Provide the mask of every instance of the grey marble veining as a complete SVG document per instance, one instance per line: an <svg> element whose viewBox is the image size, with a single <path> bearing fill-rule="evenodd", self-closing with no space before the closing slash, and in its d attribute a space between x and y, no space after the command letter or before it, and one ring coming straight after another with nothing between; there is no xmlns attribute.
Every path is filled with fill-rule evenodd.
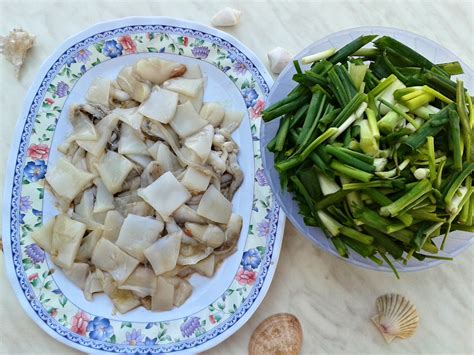
<svg viewBox="0 0 474 355"><path fill-rule="evenodd" d="M472 248L451 262L446 263L435 269L404 275L399 282L390 273L380 273L354 267L315 248L288 223L276 274L267 296L253 317L233 336L207 353L212 354L245 354L249 337L259 322L275 312L293 312L301 321L304 333L303 354L371 353L444 353L472 354L474 350L474 252ZM0 149L0 184L3 188L5 166L14 126L22 106L24 97L41 64L64 39L98 22L133 15L160 15L184 18L208 24L212 15L223 6L231 5L244 11L240 26L226 30L239 39L266 63L266 53L275 46L282 46L295 53L312 42L335 31L352 27L372 25L397 27L424 35L456 53L470 66L474 68L474 2L443 0L424 1L377 0L361 1L352 0L330 1L124 1L89 0L67 1L38 0L22 1L0 0L0 33L5 33L13 27L21 26L37 35L37 45L30 54L19 81L15 79L9 63L0 59L0 141L5 149ZM36 326L22 310L9 285L4 272L3 256L0 256L0 320L0 353L30 353L55 354L78 353L52 339ZM399 292L410 298L417 306L422 320L415 338L386 345L369 319L375 313L375 297L387 292Z"/></svg>

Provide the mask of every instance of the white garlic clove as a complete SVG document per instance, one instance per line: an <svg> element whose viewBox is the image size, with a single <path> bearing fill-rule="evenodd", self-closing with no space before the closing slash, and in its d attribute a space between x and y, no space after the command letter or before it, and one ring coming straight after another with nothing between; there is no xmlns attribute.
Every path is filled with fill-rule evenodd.
<svg viewBox="0 0 474 355"><path fill-rule="evenodd" d="M233 8L227 7L218 12L212 17L211 22L212 26L225 27L237 25L240 21L240 18L242 14L242 11L237 10Z"/></svg>
<svg viewBox="0 0 474 355"><path fill-rule="evenodd" d="M281 72L292 59L292 55L285 49L281 47L277 47L269 52L268 51L268 56L269 64L270 68L273 73L278 74Z"/></svg>
<svg viewBox="0 0 474 355"><path fill-rule="evenodd" d="M3 53L6 59L14 65L16 77L18 78L20 70L25 60L27 52L34 44L35 36L31 35L27 32L21 29L14 29L6 36L0 36L0 53Z"/></svg>

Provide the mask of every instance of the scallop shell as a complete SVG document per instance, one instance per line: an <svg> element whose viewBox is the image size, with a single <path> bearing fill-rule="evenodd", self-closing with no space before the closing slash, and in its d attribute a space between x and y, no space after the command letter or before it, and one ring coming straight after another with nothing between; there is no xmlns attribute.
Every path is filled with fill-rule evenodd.
<svg viewBox="0 0 474 355"><path fill-rule="evenodd" d="M211 24L216 27L225 27L237 25L240 21L240 18L242 14L242 11L237 10L233 8L227 7L225 7L225 8L221 10L214 15L211 20Z"/></svg>
<svg viewBox="0 0 474 355"><path fill-rule="evenodd" d="M18 79L19 73L22 66L25 60L28 50L34 45L35 37L31 35L27 32L21 29L14 29L6 36L0 36L0 53L4 54L5 58L13 64L15 68L15 74Z"/></svg>
<svg viewBox="0 0 474 355"><path fill-rule="evenodd" d="M416 308L408 299L401 295L397 294L387 294L377 298L376 303L378 314L371 318L375 325L382 334L387 343L391 343L394 338L397 337L403 339L413 336L418 326L419 318Z"/></svg>
<svg viewBox="0 0 474 355"><path fill-rule="evenodd" d="M302 337L302 329L299 320L293 315L286 313L279 313L269 317L260 323L253 333L250 339L248 349L249 355L270 355L274 354L297 355L301 351Z"/></svg>

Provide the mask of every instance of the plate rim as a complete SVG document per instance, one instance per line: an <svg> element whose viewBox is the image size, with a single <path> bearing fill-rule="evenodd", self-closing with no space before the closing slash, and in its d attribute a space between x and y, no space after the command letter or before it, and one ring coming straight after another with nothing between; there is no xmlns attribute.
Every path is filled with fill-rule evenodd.
<svg viewBox="0 0 474 355"><path fill-rule="evenodd" d="M454 52L433 40L417 33L396 27L386 26L359 26L355 27L350 27L330 33L309 44L296 54L292 59L301 59L309 47L315 46L327 41L330 37L345 34L358 33L365 31L369 34L378 31L383 31L380 35L384 35L390 31L395 31L407 35L414 36L428 43L434 47L440 47L450 55L456 58L465 70L465 72L474 80L474 71L469 65ZM371 270L379 272L393 272L387 265L379 266L375 264L366 264L351 258L344 258L331 250L327 250L318 242L310 238L299 226L294 215L287 214L288 208L284 203L281 188L277 191L272 191L278 203L284 211L288 219L297 230L300 233L315 247L332 256L336 257L344 262L367 270ZM405 269L396 270L399 272L405 273L422 271L436 267L448 261L449 260L435 260L428 264L422 264ZM270 182L270 175L267 159L263 158L266 148L263 144L263 140L260 139L260 147L262 154L262 162L266 179ZM463 247L458 249L451 255L454 257L465 251L474 244L474 234L466 243ZM280 77L291 70L294 62L290 61L280 73ZM270 89L269 98L278 80L277 78ZM263 136L263 127L260 131L260 138ZM313 227L319 230L319 227ZM267 124L263 121L263 125Z"/></svg>
<svg viewBox="0 0 474 355"><path fill-rule="evenodd" d="M44 331L54 339L70 347L87 352L91 351L90 347L85 346L61 336L44 322L37 313L32 311L31 306L20 286L14 271L11 246L10 223L10 217L12 209L11 200L11 194L15 175L20 172L15 171L15 162L20 149L21 138L26 122L30 108L37 91L52 65L67 49L79 41L98 33L125 26L154 25L172 26L190 29L207 33L225 40L245 54L262 76L269 89L273 84L273 80L266 68L258 57L251 50L230 34L197 22L165 16L130 16L97 23L84 29L65 39L60 44L43 62L39 68L28 90L22 103L20 115L16 123L7 161L3 194L3 201L5 208L2 218L3 223L2 229L4 240L5 271L8 279L15 293L17 299L28 316ZM198 346L192 347L183 351L204 351L217 345L229 337L244 325L253 314L265 297L272 281L280 253L286 219L282 209L277 207L278 214L277 219L277 226L271 259L265 279L256 298L241 318L220 334ZM106 351L93 351L97 353L109 353ZM171 351L175 353L181 351Z"/></svg>

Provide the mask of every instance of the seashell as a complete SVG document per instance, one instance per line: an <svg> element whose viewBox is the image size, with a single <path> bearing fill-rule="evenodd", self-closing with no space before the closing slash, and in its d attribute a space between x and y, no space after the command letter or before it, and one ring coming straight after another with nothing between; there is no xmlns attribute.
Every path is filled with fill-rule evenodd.
<svg viewBox="0 0 474 355"><path fill-rule="evenodd" d="M292 55L285 49L281 47L277 47L269 52L268 53L267 57L268 55L269 64L270 68L273 73L278 74L281 72L292 59Z"/></svg>
<svg viewBox="0 0 474 355"><path fill-rule="evenodd" d="M293 315L286 313L278 313L269 317L260 323L253 333L250 339L248 349L249 355L265 355L276 354L295 355L300 353L302 341L302 329L299 320Z"/></svg>
<svg viewBox="0 0 474 355"><path fill-rule="evenodd" d="M18 79L19 73L22 66L26 57L28 50L34 45L35 37L31 35L27 32L21 29L14 29L6 36L0 36L0 53L4 54L5 58L13 64L15 68L15 74Z"/></svg>
<svg viewBox="0 0 474 355"><path fill-rule="evenodd" d="M242 11L237 10L233 8L227 7L225 7L225 8L221 10L214 15L211 20L211 24L214 26L225 27L237 25L240 21L240 18L242 14Z"/></svg>
<svg viewBox="0 0 474 355"><path fill-rule="evenodd" d="M401 295L397 294L386 294L377 298L376 303L378 314L371 318L375 325L382 334L387 343L391 343L395 337L403 339L413 336L416 331L419 321L419 317L415 305L411 303L408 299Z"/></svg>

